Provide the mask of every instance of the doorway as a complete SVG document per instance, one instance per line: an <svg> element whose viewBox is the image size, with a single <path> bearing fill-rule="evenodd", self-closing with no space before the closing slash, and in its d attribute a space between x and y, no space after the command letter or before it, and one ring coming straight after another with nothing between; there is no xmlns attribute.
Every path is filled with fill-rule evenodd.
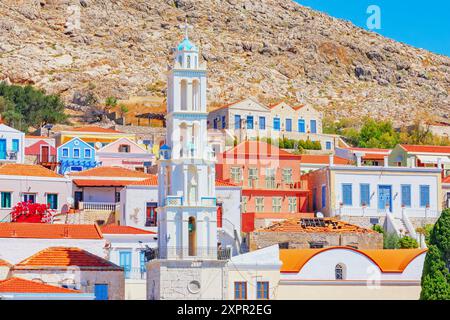
<svg viewBox="0 0 450 320"><path fill-rule="evenodd" d="M378 188L378 208L380 211L384 211L386 207L389 207L389 211L392 212L392 187L389 185L379 185Z"/></svg>
<svg viewBox="0 0 450 320"><path fill-rule="evenodd" d="M188 221L188 230L189 234L188 241L188 252L189 256L195 256L197 255L196 238L196 220L194 217L190 217Z"/></svg>

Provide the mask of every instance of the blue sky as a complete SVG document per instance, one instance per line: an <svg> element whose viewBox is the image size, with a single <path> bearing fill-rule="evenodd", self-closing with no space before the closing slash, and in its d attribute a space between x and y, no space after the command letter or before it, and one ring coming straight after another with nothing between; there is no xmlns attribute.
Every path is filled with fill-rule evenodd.
<svg viewBox="0 0 450 320"><path fill-rule="evenodd" d="M450 56L450 0L411 0L407 1L401 0L294 0L305 6L327 13L332 16L348 20L361 27L368 29L366 22L370 14L365 13L370 5L377 5L381 10L381 30L372 30L385 36L407 44L434 52Z"/></svg>

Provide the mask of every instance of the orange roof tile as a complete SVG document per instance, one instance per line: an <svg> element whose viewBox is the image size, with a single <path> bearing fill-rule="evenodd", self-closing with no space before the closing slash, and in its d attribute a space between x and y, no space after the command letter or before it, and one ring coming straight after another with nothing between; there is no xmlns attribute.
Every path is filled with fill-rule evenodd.
<svg viewBox="0 0 450 320"><path fill-rule="evenodd" d="M0 292L3 293L58 293L77 294L81 294L82 292L75 290L54 286L38 282L15 277L13 277L8 279L0 281Z"/></svg>
<svg viewBox="0 0 450 320"><path fill-rule="evenodd" d="M63 176L55 173L55 172L48 169L44 167L39 165L23 164L5 164L0 166L0 175L26 176L44 177L53 178L63 178Z"/></svg>
<svg viewBox="0 0 450 320"><path fill-rule="evenodd" d="M82 127L77 127L67 130L70 131L80 132L95 133L124 133L110 128L104 128L96 126L84 126Z"/></svg>
<svg viewBox="0 0 450 320"><path fill-rule="evenodd" d="M10 267L11 265L11 264L4 260L0 259L0 267Z"/></svg>
<svg viewBox="0 0 450 320"><path fill-rule="evenodd" d="M389 149L373 148L369 148L351 147L346 147L348 148L343 148L353 151L358 151L372 153L380 153L391 154L389 153L393 150Z"/></svg>
<svg viewBox="0 0 450 320"><path fill-rule="evenodd" d="M304 105L300 105L298 106L294 106L293 109L297 111L306 106Z"/></svg>
<svg viewBox="0 0 450 320"><path fill-rule="evenodd" d="M121 167L114 167L102 166L78 172L74 172L70 174L70 176L83 177L115 177L115 178L119 177L140 178L150 178L152 175L141 172Z"/></svg>
<svg viewBox="0 0 450 320"><path fill-rule="evenodd" d="M257 219L293 219L308 218L312 218L314 217L314 213L303 213L305 212L300 213L280 212L257 212L259 213L254 213L254 218ZM248 214L252 212L250 212L245 213Z"/></svg>
<svg viewBox="0 0 450 320"><path fill-rule="evenodd" d="M106 268L109 270L122 270L122 268L105 259L102 258L82 249L74 247L50 247L40 251L28 258L20 262L13 267L13 269L26 269L31 268L54 267L67 267L74 266L82 268Z"/></svg>
<svg viewBox="0 0 450 320"><path fill-rule="evenodd" d="M382 154L367 153L361 158L364 160L384 160L384 157L388 155Z"/></svg>
<svg viewBox="0 0 450 320"><path fill-rule="evenodd" d="M297 273L302 269L305 264L315 256L323 252L330 250L338 250L340 249L351 250L364 255L378 266L382 272L391 273L399 273L403 272L410 262L423 253L427 251L427 249L386 249L360 250L349 247L326 247L328 248L314 249L280 249L280 259L283 263L280 272L289 273Z"/></svg>
<svg viewBox="0 0 450 320"><path fill-rule="evenodd" d="M327 155L315 155L304 154L300 155L300 163L313 164L329 164L329 156ZM343 165L350 164L350 160L336 156L334 156L334 164L341 164Z"/></svg>
<svg viewBox="0 0 450 320"><path fill-rule="evenodd" d="M149 231L132 227L130 226L125 226L113 224L109 224L101 227L101 230L103 234L141 234L147 235L152 234L156 234L156 232Z"/></svg>
<svg viewBox="0 0 450 320"><path fill-rule="evenodd" d="M344 221L331 218L314 218L318 221L323 222L323 226L311 226L306 223L302 218L308 218L306 217L297 217L295 218L290 217L290 219L281 222L275 223L268 227L262 229L256 230L259 232L293 232L318 233L322 232L331 233L345 233L349 232L354 233L375 233L377 232L370 229L360 227L356 225L351 224ZM297 215L305 215L301 213Z"/></svg>
<svg viewBox="0 0 450 320"><path fill-rule="evenodd" d="M450 184L450 175L448 176L443 178L442 183L445 183L448 184L446 183Z"/></svg>
<svg viewBox="0 0 450 320"><path fill-rule="evenodd" d="M262 158L268 157L275 158L285 158L300 159L301 155L292 154L281 149L274 145L265 142L259 141L244 141L239 144L235 147L223 153L224 158L237 157L242 157L240 156L249 157L247 156Z"/></svg>
<svg viewBox="0 0 450 320"><path fill-rule="evenodd" d="M0 238L25 238L48 239L104 239L98 226L93 224L92 225L60 224L25 223L0 223Z"/></svg>
<svg viewBox="0 0 450 320"><path fill-rule="evenodd" d="M216 187L236 187L237 185L230 182L225 181L220 179L216 179L215 183Z"/></svg>
<svg viewBox="0 0 450 320"><path fill-rule="evenodd" d="M75 179L74 178L73 183L79 187L123 187L128 185L132 185L136 183L136 181L124 180L98 180L92 179L94 180L88 179ZM140 182L142 181L137 181Z"/></svg>
<svg viewBox="0 0 450 320"><path fill-rule="evenodd" d="M450 154L450 146L443 146L423 145L410 145L400 144L400 145L404 150L408 152L427 153L448 154Z"/></svg>
<svg viewBox="0 0 450 320"><path fill-rule="evenodd" d="M151 177L147 179L139 181L134 181L128 185L132 185L151 186L157 186L158 184L158 179L157 175L151 175ZM216 179L216 186L219 187L233 187L238 186L232 183L224 181L225 180Z"/></svg>

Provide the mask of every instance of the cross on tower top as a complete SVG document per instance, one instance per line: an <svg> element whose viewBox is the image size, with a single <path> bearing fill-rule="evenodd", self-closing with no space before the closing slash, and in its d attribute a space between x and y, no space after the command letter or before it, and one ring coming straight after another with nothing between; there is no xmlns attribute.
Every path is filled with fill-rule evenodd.
<svg viewBox="0 0 450 320"><path fill-rule="evenodd" d="M183 29L184 29L185 33L185 39L189 39L188 35L188 31L190 27L192 30L193 26L189 24L188 25L187 19L186 17L185 22L185 23L180 25L180 28Z"/></svg>

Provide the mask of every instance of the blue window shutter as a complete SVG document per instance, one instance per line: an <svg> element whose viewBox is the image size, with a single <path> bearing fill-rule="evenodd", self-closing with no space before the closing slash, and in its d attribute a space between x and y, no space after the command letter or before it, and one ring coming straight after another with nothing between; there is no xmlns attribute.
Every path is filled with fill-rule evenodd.
<svg viewBox="0 0 450 320"><path fill-rule="evenodd" d="M241 116L239 115L235 115L235 129L241 129Z"/></svg>
<svg viewBox="0 0 450 320"><path fill-rule="evenodd" d="M266 120L265 117L261 116L260 118L259 116L259 128L260 130L264 130L266 129L265 120Z"/></svg>
<svg viewBox="0 0 450 320"><path fill-rule="evenodd" d="M303 119L299 119L298 122L298 132L304 133L305 131L305 120Z"/></svg>
<svg viewBox="0 0 450 320"><path fill-rule="evenodd" d="M95 292L95 300L108 300L108 284L95 284L94 288Z"/></svg>
<svg viewBox="0 0 450 320"><path fill-rule="evenodd" d="M322 195L322 208L325 208L326 206L326 186L322 186L321 197Z"/></svg>
<svg viewBox="0 0 450 320"><path fill-rule="evenodd" d="M222 116L222 129L225 129L226 127L226 117L224 116Z"/></svg>
<svg viewBox="0 0 450 320"><path fill-rule="evenodd" d="M352 185L350 184L343 184L343 204L346 205L352 205Z"/></svg>
<svg viewBox="0 0 450 320"><path fill-rule="evenodd" d="M292 130L292 119L286 119L286 131L291 132Z"/></svg>
<svg viewBox="0 0 450 320"><path fill-rule="evenodd" d="M430 204L430 194L429 185L421 185L420 188L420 205L421 207L425 207Z"/></svg>
<svg viewBox="0 0 450 320"><path fill-rule="evenodd" d="M274 118L273 121L273 126L274 130L279 131L280 129L280 118Z"/></svg>
<svg viewBox="0 0 450 320"><path fill-rule="evenodd" d="M316 124L316 120L311 120L310 123L310 129L311 133L316 133L317 131Z"/></svg>
<svg viewBox="0 0 450 320"><path fill-rule="evenodd" d="M402 185L401 188L401 202L402 206L409 207L411 206L411 186L409 185Z"/></svg>
<svg viewBox="0 0 450 320"><path fill-rule="evenodd" d="M253 116L247 116L247 129L253 129Z"/></svg>
<svg viewBox="0 0 450 320"><path fill-rule="evenodd" d="M364 203L366 206L370 206L370 185L368 184L361 184L360 187L360 205L362 206Z"/></svg>
<svg viewBox="0 0 450 320"><path fill-rule="evenodd" d="M17 139L13 139L12 142L12 151L17 152L19 151L19 140Z"/></svg>
<svg viewBox="0 0 450 320"><path fill-rule="evenodd" d="M326 144L326 148L327 150L331 150L331 142L327 141Z"/></svg>

